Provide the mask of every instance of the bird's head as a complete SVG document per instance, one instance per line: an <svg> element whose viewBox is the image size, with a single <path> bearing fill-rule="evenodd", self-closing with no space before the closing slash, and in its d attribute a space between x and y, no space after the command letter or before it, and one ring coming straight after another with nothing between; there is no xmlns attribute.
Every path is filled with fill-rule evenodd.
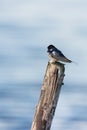
<svg viewBox="0 0 87 130"><path fill-rule="evenodd" d="M55 47L52 45L50 45L46 48L48 49L47 52L52 52Z"/></svg>

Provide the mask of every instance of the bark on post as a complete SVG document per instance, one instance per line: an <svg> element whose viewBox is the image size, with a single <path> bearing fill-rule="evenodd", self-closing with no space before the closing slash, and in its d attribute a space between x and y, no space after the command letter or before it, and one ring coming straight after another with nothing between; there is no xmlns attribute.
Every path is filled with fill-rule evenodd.
<svg viewBox="0 0 87 130"><path fill-rule="evenodd" d="M40 97L38 104L36 108L35 116L34 117L34 121L33 119L31 130L50 130L53 117L54 117L55 111L57 104L57 102L58 100L61 87L63 84L64 73L65 67L64 69L64 64L58 62L52 63L48 62L47 68L46 71L44 78L42 87Z"/></svg>

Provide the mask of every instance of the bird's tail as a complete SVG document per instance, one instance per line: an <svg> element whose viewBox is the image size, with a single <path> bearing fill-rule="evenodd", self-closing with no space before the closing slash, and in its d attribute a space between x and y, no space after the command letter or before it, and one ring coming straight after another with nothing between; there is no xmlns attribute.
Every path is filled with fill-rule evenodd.
<svg viewBox="0 0 87 130"><path fill-rule="evenodd" d="M72 61L65 57L66 58L61 58L61 61L69 63L75 63L73 64L78 65L78 63L74 61Z"/></svg>
<svg viewBox="0 0 87 130"><path fill-rule="evenodd" d="M62 56L61 61L69 63L73 62L72 61L65 57L63 58Z"/></svg>

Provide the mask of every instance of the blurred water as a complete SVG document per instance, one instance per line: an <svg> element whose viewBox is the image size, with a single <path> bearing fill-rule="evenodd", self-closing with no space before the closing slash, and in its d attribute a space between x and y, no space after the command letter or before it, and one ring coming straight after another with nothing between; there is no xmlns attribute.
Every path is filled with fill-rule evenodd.
<svg viewBox="0 0 87 130"><path fill-rule="evenodd" d="M32 90L35 91L34 89L30 89L34 86L38 87L37 86L37 84L21 83L23 84L11 83L7 84L1 84L2 88L0 88L0 129L7 129L14 130L12 129L17 130L28 130L30 128L32 116L34 112L34 108L32 108L32 102L36 102L34 101L38 98L37 97L32 95Z"/></svg>
<svg viewBox="0 0 87 130"><path fill-rule="evenodd" d="M41 86L46 67L47 62L43 53L40 52L44 50L38 47L33 47L29 44L29 48L21 48L21 45L19 48L18 52L16 51L9 51L8 47L6 51L9 52L5 55L6 52L1 56L0 61L1 61L0 66L0 79L1 77L0 86L0 129L3 130L28 130L30 129L35 110L35 108L39 98ZM54 120L52 125L52 129L57 130L55 129L68 130L74 129L81 130L86 130L87 126L87 101L86 103L87 96L86 91L87 93L87 88L85 84L79 84L75 83L71 84L70 82L65 83L65 84L62 89L61 92ZM41 53L42 56L38 55ZM66 79L65 77L65 81L67 81Z"/></svg>
<svg viewBox="0 0 87 130"><path fill-rule="evenodd" d="M59 100L55 115L52 126L53 130L61 129L62 130L87 130L87 100L86 102L87 96L87 77L86 73L87 61L87 56L86 58L87 50L87 16L86 14L87 10L87 0L80 1L76 0L71 1L65 0L60 1L54 0L55 1L44 0L43 2L39 0L37 2L28 0L22 1L24 0L18 1L4 0L0 2L0 130L30 130L31 125L37 103L39 98L41 86L42 84L48 59L46 51L46 47L50 44L53 44L63 51L67 56L78 63L78 65L72 64L67 64L65 73L66 75L64 79L64 85L61 91Z"/></svg>

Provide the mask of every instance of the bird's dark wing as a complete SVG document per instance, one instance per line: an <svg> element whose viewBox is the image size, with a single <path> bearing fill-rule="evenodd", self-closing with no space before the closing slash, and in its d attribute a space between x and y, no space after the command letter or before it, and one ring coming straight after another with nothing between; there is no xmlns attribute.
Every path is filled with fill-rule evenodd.
<svg viewBox="0 0 87 130"><path fill-rule="evenodd" d="M60 61L67 62L71 63L72 61L65 57L61 51L57 50L52 52L52 57L53 57L58 60Z"/></svg>
<svg viewBox="0 0 87 130"><path fill-rule="evenodd" d="M55 48L52 52L52 56L57 59L60 57L65 57L61 51Z"/></svg>

